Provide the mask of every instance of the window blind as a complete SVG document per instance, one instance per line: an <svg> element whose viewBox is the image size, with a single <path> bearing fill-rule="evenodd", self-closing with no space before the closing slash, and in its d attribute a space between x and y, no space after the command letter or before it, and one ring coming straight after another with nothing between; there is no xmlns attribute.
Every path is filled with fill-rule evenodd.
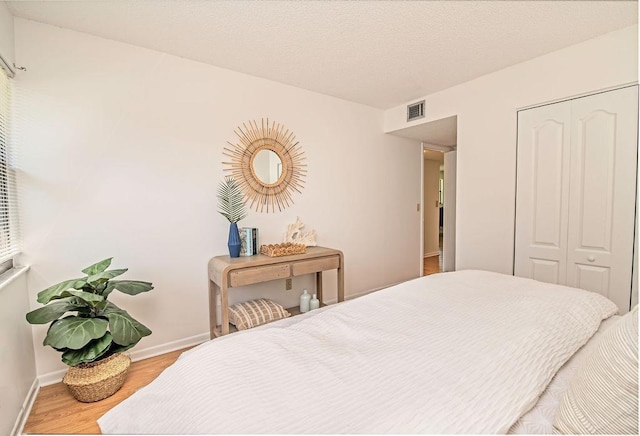
<svg viewBox="0 0 640 436"><path fill-rule="evenodd" d="M19 229L16 178L14 162L15 157L12 153L10 132L11 122L10 114L11 106L11 83L5 71L0 68L0 264L12 258L19 250Z"/></svg>

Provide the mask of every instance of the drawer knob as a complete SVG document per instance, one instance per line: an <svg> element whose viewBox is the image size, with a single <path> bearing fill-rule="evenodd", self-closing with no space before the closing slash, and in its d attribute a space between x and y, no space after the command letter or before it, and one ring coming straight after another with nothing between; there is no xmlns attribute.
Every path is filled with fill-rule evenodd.
<svg viewBox="0 0 640 436"><path fill-rule="evenodd" d="M587 260L590 262L594 262L596 260L595 256L591 255L589 256L588 256Z"/></svg>

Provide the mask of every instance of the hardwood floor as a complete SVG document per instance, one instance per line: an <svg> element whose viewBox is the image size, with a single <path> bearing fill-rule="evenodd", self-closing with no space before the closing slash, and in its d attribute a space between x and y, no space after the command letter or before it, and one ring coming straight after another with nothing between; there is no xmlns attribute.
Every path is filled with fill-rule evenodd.
<svg viewBox="0 0 640 436"><path fill-rule="evenodd" d="M424 258L424 269L423 273L425 276L442 272L442 268L440 259L442 259L440 255L434 256Z"/></svg>
<svg viewBox="0 0 640 436"><path fill-rule="evenodd" d="M121 389L112 396L103 400L92 403L82 403L75 400L62 383L46 386L40 389L23 431L24 434L101 434L97 420L109 410L155 379L162 371L173 363L186 349L184 349L132 363L125 382Z"/></svg>
<svg viewBox="0 0 640 436"><path fill-rule="evenodd" d="M439 253L437 256L433 256L424 258L424 268L423 273L425 276L427 275L439 273L443 271L443 240L442 235L440 235L439 242Z"/></svg>

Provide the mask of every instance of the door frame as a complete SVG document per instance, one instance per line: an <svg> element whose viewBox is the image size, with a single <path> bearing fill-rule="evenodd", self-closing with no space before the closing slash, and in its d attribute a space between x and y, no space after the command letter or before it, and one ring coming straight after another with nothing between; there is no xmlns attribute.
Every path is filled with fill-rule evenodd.
<svg viewBox="0 0 640 436"><path fill-rule="evenodd" d="M419 238L420 236L419 265L419 275L421 278L424 274L424 212L425 208L424 199L424 150L428 150L437 151L445 153L452 152L457 152L457 148L432 144L421 142L420 153L420 201L418 206L420 215ZM446 258L453 251L452 259L454 259L453 266L450 270L455 270L455 210L452 219L454 229L452 234L453 238L452 243L449 247L445 247L443 239L443 258ZM447 181L447 171L445 170L444 174L445 180L444 185L446 190L447 184L453 184L453 190L457 193L456 184L456 177ZM443 219L443 233L446 232L448 227L446 219ZM453 170L457 173L457 159ZM446 271L443 263L443 272ZM455 203L455 195L454 200Z"/></svg>

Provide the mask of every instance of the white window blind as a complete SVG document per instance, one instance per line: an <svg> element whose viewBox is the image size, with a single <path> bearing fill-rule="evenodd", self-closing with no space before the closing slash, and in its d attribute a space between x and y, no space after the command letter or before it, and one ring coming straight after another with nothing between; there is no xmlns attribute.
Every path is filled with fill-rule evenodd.
<svg viewBox="0 0 640 436"><path fill-rule="evenodd" d="M0 69L0 264L12 258L19 250L19 229L16 180L14 162L15 157L12 153L10 135L11 83L4 70Z"/></svg>

